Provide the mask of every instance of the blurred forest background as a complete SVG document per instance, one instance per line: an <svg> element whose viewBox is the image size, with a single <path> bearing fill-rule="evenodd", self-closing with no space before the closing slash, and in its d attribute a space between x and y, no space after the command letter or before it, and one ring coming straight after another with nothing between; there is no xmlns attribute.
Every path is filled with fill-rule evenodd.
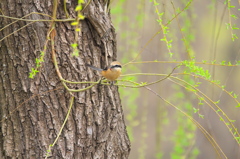
<svg viewBox="0 0 240 159"><path fill-rule="evenodd" d="M240 159L239 134L236 129L240 129L240 109L239 104L240 84L240 70L239 66L240 56L239 31L240 23L239 19L240 15L240 6L239 1L235 0L196 0L192 1L184 0L175 1L165 0L114 0L111 4L111 15L114 27L116 27L118 47L118 60L127 65L123 66L124 74L137 73L145 73L162 74L162 76L143 75L127 76L127 79L139 82L152 82L167 76L177 65L182 64L183 66L176 68L169 78L148 87L150 89L142 88L120 88L121 95L127 128L131 141L131 150L130 159L166 159L170 158L175 159L206 159L221 158ZM183 60L187 62L183 65ZM193 117L195 121L190 118Z"/></svg>

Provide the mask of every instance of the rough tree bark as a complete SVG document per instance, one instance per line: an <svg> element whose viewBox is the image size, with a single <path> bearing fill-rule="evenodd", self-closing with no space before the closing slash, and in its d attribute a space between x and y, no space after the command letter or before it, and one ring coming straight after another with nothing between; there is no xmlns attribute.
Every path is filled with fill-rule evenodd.
<svg viewBox="0 0 240 159"><path fill-rule="evenodd" d="M51 154L52 158L58 158L83 159L94 158L98 159L107 158L116 158L121 159L128 158L130 147L129 139L127 135L122 109L117 86L97 85L85 91L76 93L69 94L63 87L56 73L51 57L50 42L40 71L33 80L28 77L31 68L35 67L35 58L39 57L40 52L43 48L45 43L50 22L43 22L39 21L31 24L9 36L0 42L0 115L1 119L0 126L0 159L13 158L44 158L49 145L52 144L58 133L68 110L70 96L74 95L75 99L71 113L60 137L56 144L51 150ZM74 27L69 24L72 22L56 22L56 26L55 49L60 70L63 78L72 81L97 81L99 78L99 74L85 67L86 63L92 64L99 67L104 67L110 62L116 59L116 42L114 29L109 16L104 10L104 0L90 2L84 10L85 19L81 23L81 30L78 41L80 53L79 57L71 57L72 49L70 46L74 41ZM30 1L18 0L1 0L0 7L0 12L2 15L20 18L32 12L37 12L52 15L53 2L46 0L40 1L34 0ZM18 21L0 31L0 39L7 36L15 31L32 22ZM74 11L77 1L73 0L67 2L67 10L71 18L75 17L76 12ZM66 19L63 5L63 1L59 1L57 12L57 19ZM0 29L16 20L0 17ZM48 17L37 14L32 14L26 19L49 19ZM89 84L72 84L68 86L75 89L89 86Z"/></svg>

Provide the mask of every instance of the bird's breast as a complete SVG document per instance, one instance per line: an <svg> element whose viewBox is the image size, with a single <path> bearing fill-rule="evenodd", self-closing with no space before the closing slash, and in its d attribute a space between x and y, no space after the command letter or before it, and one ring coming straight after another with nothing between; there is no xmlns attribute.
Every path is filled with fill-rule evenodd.
<svg viewBox="0 0 240 159"><path fill-rule="evenodd" d="M101 72L102 76L103 76L107 79L111 81L115 81L121 74L121 67L120 69L118 68L114 69L109 69L105 71L105 70Z"/></svg>

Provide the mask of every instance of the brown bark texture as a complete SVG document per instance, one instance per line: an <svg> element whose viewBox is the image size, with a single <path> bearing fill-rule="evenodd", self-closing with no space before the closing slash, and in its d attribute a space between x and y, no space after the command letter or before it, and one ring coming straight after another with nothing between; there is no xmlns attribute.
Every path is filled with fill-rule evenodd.
<svg viewBox="0 0 240 159"><path fill-rule="evenodd" d="M75 97L73 106L70 115L64 128L55 146L51 148L50 158L88 159L115 159L113 158L121 159L128 158L130 150L130 144L126 129L122 108L117 86L97 85L85 91L73 93L69 93L63 86L56 73L51 56L51 45L49 43L40 72L32 79L28 78L29 73L35 66L35 59L39 57L46 41L50 22L43 21L33 22L20 20L3 29L2 28L17 20L0 17L0 39L6 38L0 42L0 115L1 119L0 126L0 159L15 158L44 158L49 147L55 139L63 123L69 107L69 101L71 96ZM112 25L110 17L104 8L104 1L99 1L91 0L88 6L85 7L83 14L87 17L80 22L81 31L78 37L78 42L80 53L78 57L70 56L73 50L70 45L74 43L75 31L75 27L70 25L72 22L56 22L55 50L60 71L64 79L71 81L97 81L100 77L99 73L85 67L86 63L101 67L105 67L107 64L116 59L116 44L115 31ZM41 1L33 0L1 0L0 7L0 14L12 17L20 18L32 12L37 12L52 15L53 2L46 0ZM71 0L66 3L68 13L71 18L75 18L76 14L75 9L77 1ZM57 16L58 19L66 19L66 15L64 9L63 1L58 1ZM50 18L40 14L31 14L25 19L50 19ZM91 84L68 84L69 88L76 89L85 88Z"/></svg>

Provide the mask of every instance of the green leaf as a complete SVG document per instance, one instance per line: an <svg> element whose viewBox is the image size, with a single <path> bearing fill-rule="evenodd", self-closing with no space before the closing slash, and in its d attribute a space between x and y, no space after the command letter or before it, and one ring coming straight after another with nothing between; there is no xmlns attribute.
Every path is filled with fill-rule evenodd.
<svg viewBox="0 0 240 159"><path fill-rule="evenodd" d="M72 52L72 56L76 56L75 57L79 56L79 50L78 49L74 49L73 54Z"/></svg>
<svg viewBox="0 0 240 159"><path fill-rule="evenodd" d="M229 8L235 8L235 6L229 6Z"/></svg>
<svg viewBox="0 0 240 159"><path fill-rule="evenodd" d="M193 107L194 113L196 113L200 110Z"/></svg>
<svg viewBox="0 0 240 159"><path fill-rule="evenodd" d="M79 5L81 2L81 4L86 2L83 1L85 0L78 0Z"/></svg>
<svg viewBox="0 0 240 159"><path fill-rule="evenodd" d="M221 86L222 90L224 90L226 86L224 85Z"/></svg>
<svg viewBox="0 0 240 159"><path fill-rule="evenodd" d="M221 65L225 65L226 61L222 61L221 64Z"/></svg>
<svg viewBox="0 0 240 159"><path fill-rule="evenodd" d="M78 17L81 21L82 20L86 17L84 15L80 14L79 13Z"/></svg>
<svg viewBox="0 0 240 159"><path fill-rule="evenodd" d="M230 122L235 122L237 120L230 120Z"/></svg>
<svg viewBox="0 0 240 159"><path fill-rule="evenodd" d="M40 61L37 57L35 60L36 64L40 63Z"/></svg>
<svg viewBox="0 0 240 159"><path fill-rule="evenodd" d="M238 95L234 93L233 95L235 99L236 97L237 99Z"/></svg>
<svg viewBox="0 0 240 159"><path fill-rule="evenodd" d="M40 51L40 56L44 56L45 53L42 51Z"/></svg>
<svg viewBox="0 0 240 159"><path fill-rule="evenodd" d="M82 30L80 28L76 28L75 30L76 32L80 32Z"/></svg>
<svg viewBox="0 0 240 159"><path fill-rule="evenodd" d="M29 78L33 79L34 76L32 72L29 73Z"/></svg>
<svg viewBox="0 0 240 159"><path fill-rule="evenodd" d="M79 24L77 23L79 22L75 21L70 24L73 26L75 26Z"/></svg>
<svg viewBox="0 0 240 159"><path fill-rule="evenodd" d="M75 11L81 11L82 9L82 5L78 5L75 9Z"/></svg>
<svg viewBox="0 0 240 159"><path fill-rule="evenodd" d="M204 119L204 115L200 114L199 113L199 117L203 119Z"/></svg>
<svg viewBox="0 0 240 159"><path fill-rule="evenodd" d="M35 73L40 72L34 68L31 69L31 70L33 74L37 74Z"/></svg>
<svg viewBox="0 0 240 159"><path fill-rule="evenodd" d="M70 45L74 48L77 48L78 44L76 43L74 43Z"/></svg>

